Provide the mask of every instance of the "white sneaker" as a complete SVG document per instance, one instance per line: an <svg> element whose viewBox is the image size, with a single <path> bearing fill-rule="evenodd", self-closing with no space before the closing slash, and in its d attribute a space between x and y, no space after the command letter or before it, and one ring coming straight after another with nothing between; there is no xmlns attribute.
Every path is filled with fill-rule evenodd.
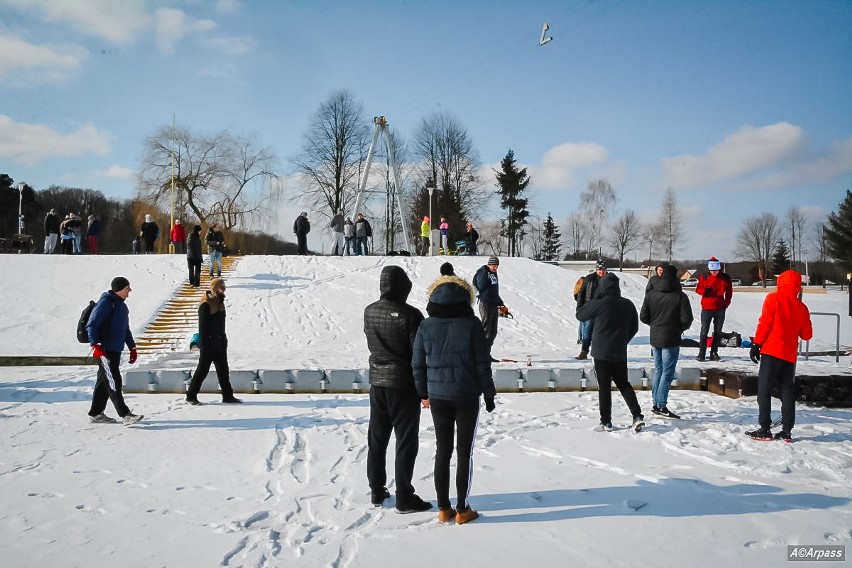
<svg viewBox="0 0 852 568"><path fill-rule="evenodd" d="M97 423L110 424L117 423L117 420L102 413L95 416L90 416L90 423Z"/></svg>
<svg viewBox="0 0 852 568"><path fill-rule="evenodd" d="M602 423L597 425L594 429L594 431L601 432L610 432L614 429L613 428L611 423Z"/></svg>
<svg viewBox="0 0 852 568"><path fill-rule="evenodd" d="M141 415L135 415L131 413L123 417L123 425L128 426L132 425L141 420L145 416Z"/></svg>

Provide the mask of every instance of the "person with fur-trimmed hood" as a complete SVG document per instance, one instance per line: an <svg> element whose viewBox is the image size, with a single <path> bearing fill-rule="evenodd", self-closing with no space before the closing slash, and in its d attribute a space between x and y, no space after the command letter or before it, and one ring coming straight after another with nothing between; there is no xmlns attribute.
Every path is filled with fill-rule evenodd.
<svg viewBox="0 0 852 568"><path fill-rule="evenodd" d="M416 495L412 482L416 458L419 450L420 402L414 383L411 361L414 338L423 319L421 311L406 303L413 284L402 267L392 265L382 268L379 284L380 299L364 309L364 330L369 351L370 413L368 431L367 475L371 493L371 504L379 508L390 495L387 489L386 456L391 434L396 436L395 478L396 492L396 510L400 513L424 512L433 506Z"/></svg>
<svg viewBox="0 0 852 568"><path fill-rule="evenodd" d="M446 275L435 281L429 288L428 317L421 325L415 338L412 364L417 392L431 412L435 429L436 445L434 476L439 511L438 518L442 523L454 519L459 525L479 518L478 512L470 507L469 499L472 476L472 453L480 405L480 395L484 398L486 411L494 411L496 390L492 379L490 349L483 329L472 308L474 296L472 286L457 276ZM457 435L456 508L452 507L449 495L450 477L450 463L454 449L453 437Z"/></svg>
<svg viewBox="0 0 852 568"><path fill-rule="evenodd" d="M210 282L210 290L206 292L204 297L198 309L200 355L198 365L194 373L186 394L186 401L192 405L201 405L197 397L202 385L208 374L211 364L215 365L218 380L222 396L222 402L227 404L242 403L240 399L234 397L233 390L229 378L229 366L227 356L227 348L228 344L225 327L226 315L224 300L225 296L225 281L221 278L213 278Z"/></svg>

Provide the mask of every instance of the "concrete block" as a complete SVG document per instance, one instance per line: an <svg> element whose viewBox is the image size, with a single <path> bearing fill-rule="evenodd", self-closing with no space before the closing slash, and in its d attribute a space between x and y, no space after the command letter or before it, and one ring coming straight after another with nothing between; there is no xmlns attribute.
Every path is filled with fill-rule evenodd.
<svg viewBox="0 0 852 568"><path fill-rule="evenodd" d="M642 379L645 378L645 368L638 368L628 367L627 371L628 375L628 380L634 389L642 387Z"/></svg>
<svg viewBox="0 0 852 568"><path fill-rule="evenodd" d="M321 380L326 378L323 370L315 369L297 369L292 371L295 380L297 392L320 392L321 384Z"/></svg>
<svg viewBox="0 0 852 568"><path fill-rule="evenodd" d="M185 394L186 390L186 385L191 377L191 371L187 369L162 369L154 372L157 384L157 392L164 392Z"/></svg>
<svg viewBox="0 0 852 568"><path fill-rule="evenodd" d="M249 394L254 392L254 382L258 377L257 371L253 370L229 370L229 377L232 387L235 393ZM202 385L201 392L212 393L217 393L221 391L218 381L218 376L215 369L211 368L210 372Z"/></svg>
<svg viewBox="0 0 852 568"><path fill-rule="evenodd" d="M326 369L325 376L328 381L327 390L330 392L352 392L353 388L353 383L357 383L359 390L366 391L368 386L363 383L363 377L360 371L356 369Z"/></svg>
<svg viewBox="0 0 852 568"><path fill-rule="evenodd" d="M547 368L525 367L521 369L521 375L525 380L524 388L527 390L547 390L549 385L548 384L551 378L551 369Z"/></svg>
<svg viewBox="0 0 852 568"><path fill-rule="evenodd" d="M558 389L577 389L581 388L581 379L584 379L585 374L582 368L562 368L553 370L554 376Z"/></svg>
<svg viewBox="0 0 852 568"><path fill-rule="evenodd" d="M285 385L288 384L295 384L295 378L289 370L274 370L262 369L258 371L258 376L261 382L261 392L276 393L281 393L290 392Z"/></svg>
<svg viewBox="0 0 852 568"><path fill-rule="evenodd" d="M700 387L701 369L697 367L682 367L677 369L675 375L678 381L678 388L693 389L697 389Z"/></svg>
<svg viewBox="0 0 852 568"><path fill-rule="evenodd" d="M492 376L495 386L498 391L517 391L518 387L518 380L520 378L520 371L517 369L493 369Z"/></svg>
<svg viewBox="0 0 852 568"><path fill-rule="evenodd" d="M128 370L123 373L123 378L122 391L125 393L144 393L151 392L149 385L153 384L156 388L156 378L152 372L141 370Z"/></svg>

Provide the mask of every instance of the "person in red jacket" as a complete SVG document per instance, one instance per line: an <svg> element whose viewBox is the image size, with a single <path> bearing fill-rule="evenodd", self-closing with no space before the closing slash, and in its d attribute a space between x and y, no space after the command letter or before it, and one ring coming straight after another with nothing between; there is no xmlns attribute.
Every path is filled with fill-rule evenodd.
<svg viewBox="0 0 852 568"><path fill-rule="evenodd" d="M791 433L795 420L795 396L794 379L799 339L810 340L812 336L812 325L808 308L800 299L801 288L801 274L789 269L777 278L777 291L766 295L750 352L752 361L759 364L757 401L759 408L759 428L746 434L757 440L778 440L791 441ZM776 384L779 388L781 397L782 430L773 437L770 430L771 390Z"/></svg>
<svg viewBox="0 0 852 568"><path fill-rule="evenodd" d="M184 254L185 252L186 233L180 219L176 219L170 233L170 244L173 244L175 254Z"/></svg>
<svg viewBox="0 0 852 568"><path fill-rule="evenodd" d="M699 276L695 292L701 296L701 321L698 361L705 361L708 333L711 320L713 321L713 338L710 357L711 361L719 361L718 348L727 309L731 303L733 288L730 277L725 273L721 271L721 262L714 256L708 262L709 274L703 274Z"/></svg>

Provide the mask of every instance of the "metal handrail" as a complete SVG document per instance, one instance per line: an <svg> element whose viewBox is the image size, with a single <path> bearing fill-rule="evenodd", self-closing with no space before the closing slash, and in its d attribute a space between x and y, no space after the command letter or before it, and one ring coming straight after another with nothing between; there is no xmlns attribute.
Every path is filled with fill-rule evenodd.
<svg viewBox="0 0 852 568"><path fill-rule="evenodd" d="M809 312L811 316L819 315L826 316L833 316L837 318L836 333L836 351L835 349L836 362L839 362L840 348L840 313L813 312ZM809 339L805 343L805 352L804 350L805 361L809 360L808 351L809 353Z"/></svg>

